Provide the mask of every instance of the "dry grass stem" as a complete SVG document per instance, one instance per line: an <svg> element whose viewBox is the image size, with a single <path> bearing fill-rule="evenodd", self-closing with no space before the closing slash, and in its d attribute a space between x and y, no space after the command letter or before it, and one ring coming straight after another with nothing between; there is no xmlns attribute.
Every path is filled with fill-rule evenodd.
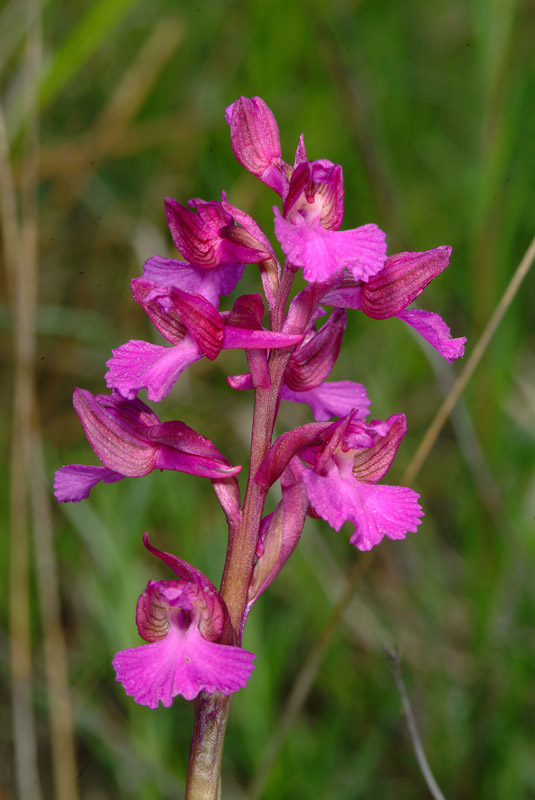
<svg viewBox="0 0 535 800"><path fill-rule="evenodd" d="M6 253L6 264L12 285L14 358L14 379L11 447L10 522L10 591L9 617L15 778L20 800L40 800L41 794L37 761L37 746L32 697L32 674L29 589L30 555L28 508L28 480L31 457L31 432L29 424L33 407L35 350L34 323L36 284L34 248L36 243L35 232L29 223L18 225L16 209L17 204L10 175L9 155L4 126L2 124L2 175L8 177L2 193L11 194L3 200L1 206L4 249ZM29 119L34 103L34 85L38 68L39 30L35 20L35 6L28 5L29 19L26 53L26 105ZM33 167L31 155L37 138L36 128L29 125L25 143L25 152L29 155L22 177L22 203L27 202L31 216L35 203L31 188Z"/></svg>
<svg viewBox="0 0 535 800"><path fill-rule="evenodd" d="M34 535L33 539L36 567L41 623L43 631L45 668L51 735L51 743L57 800L77 800L78 796L77 771L68 670L67 648L61 622L61 615L57 565L54 547L53 527L50 509L50 501L46 487L47 480L40 433L36 419L33 439L30 481L33 527Z"/></svg>
<svg viewBox="0 0 535 800"><path fill-rule="evenodd" d="M385 645L385 651L388 657L396 685L402 701L403 710L406 718L408 731L418 764L431 794L435 800L445 800L444 796L438 786L432 773L423 748L414 716L401 674L399 654Z"/></svg>
<svg viewBox="0 0 535 800"><path fill-rule="evenodd" d="M199 121L186 114L164 114L131 124L126 138L114 137L96 139L94 135L94 129L80 137L74 137L60 144L45 148L41 151L40 176L42 180L61 178L81 172L108 158L126 158L154 147L159 147L163 144L170 143L177 145L192 134ZM14 174L17 181L18 174L16 168Z"/></svg>
<svg viewBox="0 0 535 800"><path fill-rule="evenodd" d="M64 640L61 627L54 551L51 536L51 525L35 399L35 326L38 274L38 228L39 122L37 104L37 88L41 58L41 10L38 0L28 2L28 30L26 60L26 127L24 157L21 184L21 222L19 227L3 117L0 121L0 160L4 186L1 215L6 263L13 296L15 378L13 404L10 567L10 622L16 779L20 800L39 800L41 793L37 762L37 748L32 698L32 673L29 610L30 549L28 508L31 499L37 561L39 602L42 619L56 794L59 800L74 800L78 797Z"/></svg>

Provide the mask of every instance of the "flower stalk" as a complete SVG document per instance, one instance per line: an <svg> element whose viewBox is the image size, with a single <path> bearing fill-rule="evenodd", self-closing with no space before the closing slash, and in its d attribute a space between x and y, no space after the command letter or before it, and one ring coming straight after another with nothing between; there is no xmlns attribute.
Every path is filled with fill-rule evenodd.
<svg viewBox="0 0 535 800"><path fill-rule="evenodd" d="M348 310L357 310L373 321L396 316L414 328L449 362L463 354L465 339L453 339L440 315L407 307L448 264L451 247L386 256L386 235L373 223L341 231L344 194L342 168L325 159L309 162L301 135L292 165L283 161L277 124L271 111L261 98L239 98L226 112L233 152L240 164L279 195L281 207L274 207L274 231L284 255L284 270L268 237L247 213L229 204L224 193L221 202L193 199L185 206L170 198L164 202L170 233L185 261L154 256L145 263L142 277L132 280L132 295L169 344L133 340L113 350L105 380L112 395L97 395L76 388L73 402L86 435L101 465L67 465L56 472L55 493L60 502L84 500L98 483L109 483L166 469L210 479L228 524L227 552L219 590L198 570L174 555L159 550L144 536L145 547L175 574L172 580L150 581L137 602L136 623L144 644L118 652L112 662L119 682L135 701L152 708L171 705L177 694L196 703L186 791L186 800L217 800L221 795L221 773L224 739L233 693L246 685L256 656L242 647L245 625L253 605L274 580L299 542L307 514L324 519L336 531L347 521L355 527L349 542L361 551L370 550L384 538L401 539L418 528L423 512L412 488L381 484L407 429L404 414L368 421L370 401L364 386L351 380L327 381L341 349ZM199 359L224 357L225 349L243 349L249 372L226 378L232 390L255 392L247 486L242 501L237 477L242 466L232 465L212 442L180 420L164 422L137 396L142 389L153 403L165 399L184 370ZM307 405L314 420L273 439L278 411L282 401ZM234 291L245 269L258 264L262 293L238 296L229 310L219 310L222 299ZM272 513L264 514L268 493L279 481L282 498ZM301 269L306 287L292 296L293 279Z"/></svg>

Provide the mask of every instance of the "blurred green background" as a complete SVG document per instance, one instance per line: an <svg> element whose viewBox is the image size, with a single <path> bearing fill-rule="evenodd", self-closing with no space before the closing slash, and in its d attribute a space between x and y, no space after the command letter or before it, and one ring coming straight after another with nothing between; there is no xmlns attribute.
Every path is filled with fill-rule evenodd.
<svg viewBox="0 0 535 800"><path fill-rule="evenodd" d="M374 221L388 234L389 252L453 245L451 267L426 290L421 306L442 314L456 336L467 335L469 355L535 232L535 59L535 5L527 0L417 0L264 2L140 0L44 0L38 92L40 135L36 380L48 493L54 470L65 463L96 463L70 403L74 385L102 393L109 350L130 338L153 338L148 319L130 297L129 282L152 254L174 255L163 211L163 197L218 199L222 188L271 235L274 194L242 169L233 158L223 109L241 94L262 96L278 117L284 158L291 162L299 134L304 132L309 158L326 158L343 165L346 191L344 228ZM315 675L312 688L279 747L261 795L266 800L421 798L429 796L411 746L383 645L400 648L402 671L431 768L446 798L535 798L534 598L535 280L530 273L414 485L427 512L423 525L404 542L384 542L372 557L349 546L347 529L335 535L323 521L308 520L299 548L251 614L244 645L257 654L255 673L233 702L224 761L224 798L247 798L296 679L358 559L364 564L354 597ZM116 650L136 644L135 603L148 578L169 577L142 548L141 534L149 528L154 545L175 552L219 582L225 552L225 525L209 483L186 475L161 473L96 488L87 502L51 508L74 722L79 795L87 800L122 799L165 800L182 797L192 720L192 706L178 698L171 710L138 708L115 682L110 660ZM410 429L388 478L397 483L461 365L450 368L395 319L379 323L355 313L350 317L341 356L332 376L366 383L377 419L405 411ZM230 350L213 363L204 360L190 368L157 411L162 419L180 418L213 440L234 464L246 462L252 397L229 390L224 376L245 370L242 354ZM20 200L24 172L26 3L9 0L0 7L0 85L12 176ZM0 798L15 798L9 667L9 603L18 604L18 586L9 581L9 517L4 512L1 545L1 659ZM44 800L59 796L53 782L38 571L33 554L29 576L34 700L39 768ZM12 370L0 388L6 411L2 417L3 471L9 472L13 385ZM13 366L12 316L7 299L1 309L3 357ZM306 409L282 406L278 430L309 421ZM247 267L244 291L258 291L257 269ZM9 481L7 473L0 483L7 510Z"/></svg>

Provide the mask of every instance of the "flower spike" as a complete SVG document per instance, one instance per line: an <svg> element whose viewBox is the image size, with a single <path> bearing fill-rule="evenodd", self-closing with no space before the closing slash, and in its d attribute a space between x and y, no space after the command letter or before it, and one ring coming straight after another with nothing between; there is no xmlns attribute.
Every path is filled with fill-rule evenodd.
<svg viewBox="0 0 535 800"><path fill-rule="evenodd" d="M424 513L412 488L382 484L407 430L404 414L366 422L371 404L364 386L351 380L327 381L341 351L348 309L357 309L373 320L397 317L411 326L449 361L463 354L465 338L454 339L440 315L409 306L448 265L452 248L444 246L422 252L408 251L387 257L386 234L373 222L343 231L344 184L342 167L326 159L308 160L303 134L299 139L292 164L283 161L278 125L272 112L260 97L240 97L226 109L232 150L242 166L279 195L281 202L274 209L274 232L285 258L280 262L271 242L253 217L230 203L224 190L219 201L165 199L165 213L174 244L185 261L153 255L131 285L133 296L166 342L131 340L113 350L105 380L112 394L95 396L81 388L74 391L74 407L100 465L66 465L57 471L53 487L59 502L83 500L98 482L111 483L165 469L210 478L228 524L228 544L220 591L197 569L171 553L159 551L144 534L144 546L174 573L169 580L150 580L136 603L136 624L144 643L116 653L112 663L119 683L137 703L153 708L171 705L178 694L189 701L202 695L195 707L195 726L186 791L206 788L210 796L220 788L220 771L204 769L219 762L228 705L224 698L245 686L252 672L255 655L239 647L251 607L276 578L300 541L306 516L322 518L336 531L351 523L350 544L367 552L386 537L396 541L417 530ZM232 389L255 391L250 466L243 503L237 476L242 467L231 464L211 441L179 420L163 422L136 395L145 389L151 401L166 398L184 369L201 359L215 360L227 349L242 349L249 371L226 378ZM309 405L313 420L273 438L281 400ZM225 304L221 299L234 292L247 264L257 264L263 295L248 287ZM266 514L265 504L272 487L282 495L273 512ZM301 268L305 286L294 287Z"/></svg>

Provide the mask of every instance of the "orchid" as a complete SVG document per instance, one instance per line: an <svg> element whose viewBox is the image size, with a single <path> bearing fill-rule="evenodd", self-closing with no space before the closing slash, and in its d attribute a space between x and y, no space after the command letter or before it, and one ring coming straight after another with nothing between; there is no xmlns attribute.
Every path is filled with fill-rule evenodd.
<svg viewBox="0 0 535 800"><path fill-rule="evenodd" d="M332 528L339 530L345 521L351 522L355 529L349 542L364 552L380 542L385 535L392 539L404 539L408 531L415 532L423 512L417 501L419 495L410 488L377 484L390 467L400 442L406 431L405 416L396 415L383 422L364 423L352 413L339 421L320 444L304 450L301 455L306 466L301 470L301 477L314 513L327 521Z"/></svg>
<svg viewBox="0 0 535 800"><path fill-rule="evenodd" d="M342 269L348 269L356 280L366 280L382 268L386 254L385 234L374 224L367 224L351 230L337 231L343 216L343 192L341 168L326 160L311 162L304 162L293 173L287 198L284 205L283 214L275 207L275 233L285 254L291 263L303 269L304 279L313 282L321 282Z"/></svg>
<svg viewBox="0 0 535 800"><path fill-rule="evenodd" d="M185 261L154 255L145 262L142 276L132 279L132 295L167 344L133 340L114 348L105 378L112 394L94 396L82 388L74 391L74 407L100 465L67 465L57 470L54 487L58 502L86 500L93 486L166 469L210 479L228 525L227 552L219 591L201 572L175 556L154 548L145 533L144 546L174 571L176 579L150 581L137 602L136 623L144 643L116 653L113 663L118 680L137 704L170 706L176 696L196 700L195 723L185 798L218 798L221 751L229 709L228 696L246 685L255 655L242 648L246 622L255 603L277 577L300 542L307 515L323 519L338 532L346 522L353 526L349 542L361 551L369 551L386 537L396 541L417 530L424 513L412 488L382 483L407 429L403 413L381 420L368 420L371 403L364 385L351 379L328 381L342 348L348 310L359 310L373 320L396 316L412 326L450 362L463 354L465 338L454 339L439 315L409 307L428 283L448 266L451 248L443 246L423 252L405 252L387 257L385 233L373 222L340 231L344 212L343 168L325 159L308 161L303 136L299 138L292 163L283 159L278 127L273 113L262 99L240 97L226 109L232 149L241 166L278 194L282 205L274 207L274 233L285 259L279 262L275 247L254 219L228 201L224 191L219 201L190 200L186 206L167 198L165 211L172 240ZM168 396L184 371L203 357L213 362L227 349L243 350L248 367L226 379L232 389L253 391L254 403L248 482L242 498L237 476L240 471L209 440L180 420L162 422L137 394L146 389L149 401L159 402ZM308 405L313 420L273 437L281 401ZM246 270L257 264L262 292L240 295L228 301ZM272 513L264 513L268 494L277 484L281 491ZM300 269L305 286L292 295L293 282Z"/></svg>
<svg viewBox="0 0 535 800"><path fill-rule="evenodd" d="M302 338L298 335L287 335L262 329L258 320L251 320L251 325L247 327L233 324L236 316L231 313L223 315L206 299L200 294L182 290L176 287L163 287L143 279L137 279L132 282L133 295L172 347L163 346L137 340L132 340L113 351L113 356L107 363L109 370L106 376L107 385L132 400L141 388L147 388L149 400L160 401L168 394L181 373L189 366L205 356L211 360L215 359L222 349L269 349L294 345ZM257 296L262 307L261 298Z"/></svg>
<svg viewBox="0 0 535 800"><path fill-rule="evenodd" d="M143 541L148 550L164 561L178 576L180 580L150 581L138 601L136 619L139 635L149 643L118 652L112 662L119 682L139 704L156 708L160 702L169 708L178 693L188 700L194 699L201 691L231 694L244 686L253 669L254 655L238 647L218 643L228 616L228 612L216 588L204 575L173 555L159 551L151 545L146 533Z"/></svg>
<svg viewBox="0 0 535 800"><path fill-rule="evenodd" d="M326 294L323 299L324 304L343 308L360 309L368 316L375 319L385 319L395 316L409 324L450 363L464 354L465 337L453 339L449 328L438 314L417 309L408 309L409 304L422 292L428 283L448 266L451 251L451 247L443 246L424 252L404 252L389 257L381 270L366 283L359 283L349 276L336 288Z"/></svg>
<svg viewBox="0 0 535 800"><path fill-rule="evenodd" d="M116 394L110 396L102 395L94 396L86 390L76 389L72 400L89 443L104 466L66 465L56 472L54 486L56 497L60 502L77 501L87 498L91 489L99 482L112 483L126 477L140 477L156 469L168 469L216 479L230 478L238 473L242 467L233 467L210 441L180 421L162 423L150 408L139 400L129 401Z"/></svg>

